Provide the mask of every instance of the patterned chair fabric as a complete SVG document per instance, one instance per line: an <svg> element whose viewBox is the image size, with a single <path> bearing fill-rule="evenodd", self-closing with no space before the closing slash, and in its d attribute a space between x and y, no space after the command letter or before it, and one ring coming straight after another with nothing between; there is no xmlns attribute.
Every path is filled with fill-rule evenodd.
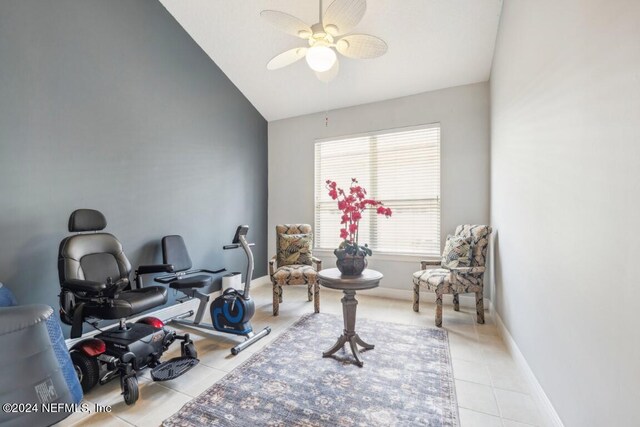
<svg viewBox="0 0 640 427"><path fill-rule="evenodd" d="M419 295L420 287L436 292L436 317L435 322L436 326L442 326L442 298L444 294L453 294L454 310L459 311L459 293L475 293L476 299L477 323L484 324L483 287L483 281L485 269L487 247L492 228L487 225L461 225L456 228L455 235L462 237L472 237L472 257L470 267L461 267L450 269L440 268L440 262L422 261L422 269L413 274L413 285L414 291L413 308L415 312L419 311ZM428 266L433 267L428 270Z"/></svg>
<svg viewBox="0 0 640 427"><path fill-rule="evenodd" d="M470 266L472 255L472 246L473 242L471 237L464 238L455 234L454 236L448 235L442 255L441 266L447 269Z"/></svg>
<svg viewBox="0 0 640 427"><path fill-rule="evenodd" d="M287 285L300 285L312 283L315 283L317 276L317 272L312 266L304 265L286 265L288 266L279 267L272 276L274 281L280 286Z"/></svg>
<svg viewBox="0 0 640 427"><path fill-rule="evenodd" d="M297 265L312 265L312 233L305 233L303 234L278 234L277 262L278 266Z"/></svg>
<svg viewBox="0 0 640 427"><path fill-rule="evenodd" d="M307 224L284 224L276 226L276 234L277 254L269 262L269 272L273 287L273 315L277 316L279 312L279 305L283 299L283 286L294 285L308 285L308 301L314 300L314 312L319 313L319 284L317 280L317 272L321 270L321 261L317 258L313 257L311 252L313 235L311 226Z"/></svg>

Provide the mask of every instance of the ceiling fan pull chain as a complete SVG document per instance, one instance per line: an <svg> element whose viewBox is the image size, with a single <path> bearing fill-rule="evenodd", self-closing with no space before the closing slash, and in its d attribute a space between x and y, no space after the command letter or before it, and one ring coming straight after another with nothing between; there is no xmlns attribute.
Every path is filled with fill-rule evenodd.
<svg viewBox="0 0 640 427"><path fill-rule="evenodd" d="M325 127L328 128L329 122L329 115L328 117L329 109L329 82L325 82Z"/></svg>

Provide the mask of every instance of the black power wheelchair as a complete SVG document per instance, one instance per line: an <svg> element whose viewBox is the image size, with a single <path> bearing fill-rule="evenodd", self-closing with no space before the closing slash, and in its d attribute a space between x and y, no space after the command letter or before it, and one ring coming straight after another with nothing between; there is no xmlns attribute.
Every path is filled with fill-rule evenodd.
<svg viewBox="0 0 640 427"><path fill-rule="evenodd" d="M93 337L81 340L70 349L71 358L84 392L88 392L98 383L103 384L119 376L123 396L127 405L134 404L139 396L136 372L147 367L151 368L151 377L157 381L170 380L183 374L198 363L196 349L188 334L181 335L165 327L163 321L154 317L145 317L134 323L127 323L126 318L167 303L167 289L162 286L143 286L143 275L164 272L173 272L173 266L167 264L139 266L135 273L135 288L130 282L131 265L123 252L121 243L112 234L101 232L107 225L104 215L99 211L79 208L70 215L68 231L78 233L64 239L59 246L58 269L61 289L60 298L60 316L62 321L71 326L71 338L81 338L83 331L83 322L89 323L101 332ZM181 340L181 356L161 363L160 358L175 340ZM119 325L108 330L99 330L98 325L100 320L119 320Z"/></svg>

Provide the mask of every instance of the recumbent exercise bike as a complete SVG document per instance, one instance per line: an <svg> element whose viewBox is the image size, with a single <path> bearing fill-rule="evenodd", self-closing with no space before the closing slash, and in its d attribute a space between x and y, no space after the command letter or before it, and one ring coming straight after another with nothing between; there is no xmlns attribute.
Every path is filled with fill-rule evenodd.
<svg viewBox="0 0 640 427"><path fill-rule="evenodd" d="M183 239L180 235L165 236L162 240L163 262L174 266L175 274L154 278L161 283L168 283L170 288L177 290L189 297L199 299L199 305L194 320L188 320L194 313L190 311L167 320L181 325L237 335L247 338L232 348L231 353L236 355L271 332L271 328L267 326L258 333L254 333L251 320L255 312L255 303L250 297L250 288L254 267L253 255L251 249L254 244L247 242L246 237L249 229L249 225L242 225L237 228L232 244L223 246L224 250L242 248L247 256L247 268L244 289L228 288L209 305L212 321L212 325L202 323L203 318L209 301L209 296L198 289L209 288L213 281L213 277L206 275L192 275L200 272L219 273L227 270L191 270L192 264Z"/></svg>

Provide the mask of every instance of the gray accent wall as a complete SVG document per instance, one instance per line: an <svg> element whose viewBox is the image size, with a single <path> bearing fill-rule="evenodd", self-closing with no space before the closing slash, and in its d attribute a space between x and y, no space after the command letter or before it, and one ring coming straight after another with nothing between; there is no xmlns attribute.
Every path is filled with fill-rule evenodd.
<svg viewBox="0 0 640 427"><path fill-rule="evenodd" d="M99 209L108 219L107 231L119 237L132 264L161 262L160 237L169 234L183 234L195 265L243 270L246 263L241 251L222 251L222 245L231 241L237 224L250 224L249 240L255 241L256 277L266 274L267 252L267 122L163 7L156 0L2 0L0 10L0 281L13 291L21 304L46 303L58 309L57 251L60 240L67 236L68 215L78 207Z"/></svg>

